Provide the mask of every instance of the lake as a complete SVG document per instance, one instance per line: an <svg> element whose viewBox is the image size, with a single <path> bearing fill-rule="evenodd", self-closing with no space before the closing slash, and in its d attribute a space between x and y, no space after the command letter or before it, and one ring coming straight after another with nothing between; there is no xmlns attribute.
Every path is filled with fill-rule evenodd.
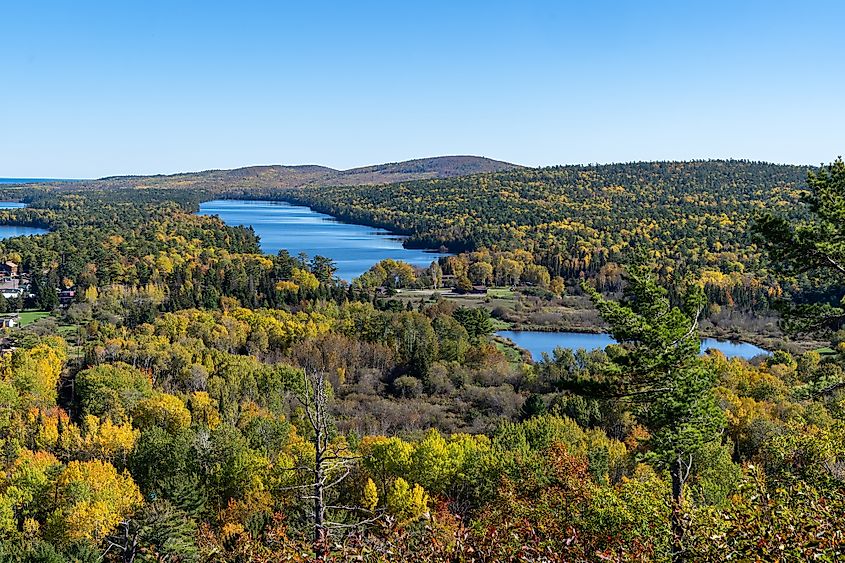
<svg viewBox="0 0 845 563"><path fill-rule="evenodd" d="M227 200L213 200L201 204L199 213L203 215L218 215L226 224L251 226L259 237L262 251L273 255L285 248L293 257L303 252L309 256L322 255L335 261L337 268L336 277L349 281L361 275L382 259L400 260L424 268L444 254L418 249L407 249L402 246L403 237L384 230L361 225L340 222L331 216L313 211L308 207L273 201Z"/></svg>
<svg viewBox="0 0 845 563"><path fill-rule="evenodd" d="M13 225L0 225L0 240L19 236L40 235L47 233L48 231L44 229L33 227ZM0 201L0 210L7 209L19 209L28 206L24 203L11 201Z"/></svg>
<svg viewBox="0 0 845 563"><path fill-rule="evenodd" d="M34 183L57 182L73 182L79 180L65 179L34 178L0 178L0 184L25 184Z"/></svg>
<svg viewBox="0 0 845 563"><path fill-rule="evenodd" d="M40 229L37 227L23 227L19 225L0 225L0 240L15 237L20 237L32 235L43 235L48 233L47 229Z"/></svg>
<svg viewBox="0 0 845 563"><path fill-rule="evenodd" d="M33 227L13 225L0 225L0 240L11 238L19 236L40 235L46 234L48 231L44 229Z"/></svg>
<svg viewBox="0 0 845 563"><path fill-rule="evenodd" d="M512 341L518 346L529 351L535 360L539 360L544 352L551 354L556 347L567 348L575 350L580 349L590 350L603 349L616 341L608 334L604 333L594 334L571 332L513 331L498 331L496 334ZM769 352L752 344L741 342L722 341L710 338L704 338L701 347L702 353L708 349L717 349L728 357L737 357L748 359L758 355L768 355Z"/></svg>

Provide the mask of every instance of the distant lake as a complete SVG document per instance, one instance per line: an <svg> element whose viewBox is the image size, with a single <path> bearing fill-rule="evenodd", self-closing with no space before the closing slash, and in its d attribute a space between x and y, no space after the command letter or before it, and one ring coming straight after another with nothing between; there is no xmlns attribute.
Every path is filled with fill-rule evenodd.
<svg viewBox="0 0 845 563"><path fill-rule="evenodd" d="M0 184L27 184L31 183L54 182L73 182L79 180L66 179L44 178L0 178Z"/></svg>
<svg viewBox="0 0 845 563"><path fill-rule="evenodd" d="M0 240L11 238L19 236L40 235L46 234L49 230L34 227L11 225L0 225Z"/></svg>
<svg viewBox="0 0 845 563"><path fill-rule="evenodd" d="M11 225L0 225L0 240L11 238L19 236L38 235L46 234L48 230L34 227ZM27 207L27 204L19 202L9 201L0 201L0 210L7 209L18 209Z"/></svg>
<svg viewBox="0 0 845 563"><path fill-rule="evenodd" d="M407 249L402 246L403 237L384 230L356 224L343 223L328 215L316 212L307 207L277 201L223 200L213 200L201 204L199 213L203 215L218 215L226 224L251 226L259 237L262 251L269 254L275 254L283 248L294 257L303 252L310 257L321 255L333 259L338 269L335 276L348 281L359 276L383 259L401 260L416 266L426 267L444 254L416 249Z"/></svg>
<svg viewBox="0 0 845 563"><path fill-rule="evenodd" d="M590 351L604 348L616 341L608 334L604 333L594 334L571 332L513 331L500 331L496 334L512 341L518 346L529 351L534 360L541 360L543 352L550 354L557 347L566 348L574 350L583 349ZM768 355L769 352L752 344L741 342L722 341L710 338L702 339L701 350L703 354L708 349L717 349L729 358L736 357L748 359L758 355Z"/></svg>

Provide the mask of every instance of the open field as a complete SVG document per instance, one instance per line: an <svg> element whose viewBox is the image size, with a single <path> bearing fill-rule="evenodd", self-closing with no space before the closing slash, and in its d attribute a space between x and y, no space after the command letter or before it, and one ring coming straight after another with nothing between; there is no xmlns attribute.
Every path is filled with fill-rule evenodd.
<svg viewBox="0 0 845 563"><path fill-rule="evenodd" d="M51 314L49 312L41 311L24 311L20 313L21 326L27 326L41 319L49 316Z"/></svg>

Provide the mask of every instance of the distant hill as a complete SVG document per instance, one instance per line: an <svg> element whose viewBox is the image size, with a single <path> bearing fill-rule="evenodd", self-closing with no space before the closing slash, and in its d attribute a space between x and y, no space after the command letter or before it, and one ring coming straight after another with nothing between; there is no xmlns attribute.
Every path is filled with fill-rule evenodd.
<svg viewBox="0 0 845 563"><path fill-rule="evenodd" d="M229 170L216 170L168 175L138 176L116 176L74 183L74 188L160 188L199 189L211 191L244 188L298 188L334 185L341 186L394 183L406 181L456 177L480 173L500 172L521 168L516 165L483 157L471 156L442 156L342 170L316 165L299 165L293 166L277 165L253 166Z"/></svg>
<svg viewBox="0 0 845 563"><path fill-rule="evenodd" d="M392 183L404 181L409 178L420 179L447 178L456 177L480 173L498 172L510 170L521 167L511 164L482 157L468 156L445 156L428 158L356 168L340 172L336 185L354 185Z"/></svg>

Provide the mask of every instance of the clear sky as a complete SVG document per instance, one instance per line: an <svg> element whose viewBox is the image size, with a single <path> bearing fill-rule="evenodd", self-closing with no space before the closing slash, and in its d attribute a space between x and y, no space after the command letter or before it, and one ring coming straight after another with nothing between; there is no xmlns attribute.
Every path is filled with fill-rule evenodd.
<svg viewBox="0 0 845 563"><path fill-rule="evenodd" d="M135 173L162 173L263 164L317 163L340 168L446 154L476 154L528 165L727 157L817 165L845 152L845 1L548 1L435 1L333 2L129 0L51 2L4 0L0 4L0 177L90 177Z"/></svg>

